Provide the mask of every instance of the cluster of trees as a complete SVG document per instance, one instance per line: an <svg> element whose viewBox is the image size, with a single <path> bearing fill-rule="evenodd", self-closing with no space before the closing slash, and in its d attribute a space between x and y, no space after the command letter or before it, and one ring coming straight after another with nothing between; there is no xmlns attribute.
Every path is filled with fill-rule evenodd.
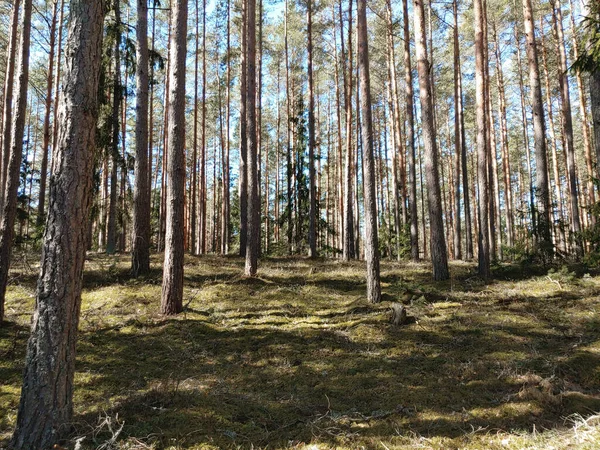
<svg viewBox="0 0 600 450"><path fill-rule="evenodd" d="M17 427L11 446L15 448L48 448L59 440L72 414L72 384L85 250L131 251L133 277L149 272L151 251L165 252L161 312L174 315L182 310L185 253L238 253L246 258L245 275L256 276L260 254L301 254L367 260L367 300L380 302L379 258L431 258L435 280L449 278L448 259L478 259L480 276L489 278L491 262L526 253L547 261L558 256L580 258L594 246L597 166L600 159L600 89L598 13L595 3L576 5L576 0L468 1L427 2L292 0L263 4L263 0L152 0L13 0L0 7L0 18L8 32L0 35L2 65L0 191L0 322L13 243L42 247L41 269ZM579 71L568 71L574 61Z"/></svg>

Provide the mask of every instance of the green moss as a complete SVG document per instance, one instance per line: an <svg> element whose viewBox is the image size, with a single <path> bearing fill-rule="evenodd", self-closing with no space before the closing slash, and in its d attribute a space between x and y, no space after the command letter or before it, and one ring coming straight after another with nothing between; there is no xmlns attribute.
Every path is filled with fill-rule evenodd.
<svg viewBox="0 0 600 450"><path fill-rule="evenodd" d="M371 306L366 303L363 263L284 258L262 261L259 280L242 279L243 261L238 258L186 258L185 311L179 317L167 319L159 315L161 273L157 270L140 281L128 278L128 256L91 255L85 274L74 398L76 436L86 435L85 448L95 448L111 436L107 427L91 432L107 416L124 425L118 440L120 448L191 449L238 448L370 448L493 449L546 448L549 441L557 448L594 448L600 445L598 422L579 420L577 433L563 418L574 413L589 415L597 408L600 376L599 278L588 276L581 281L569 271L566 291L534 270L531 278L508 267L497 268L500 274L518 274L519 280L497 280L487 285L471 278L472 265L452 263L452 278L448 283L432 284L428 265L384 262L381 269L386 303ZM7 298L7 325L0 329L0 447L14 426L29 320L33 308L36 267L15 267L18 283L9 286ZM417 322L401 328L390 325L388 302L409 301L408 310ZM545 392L545 379L557 386L559 402ZM152 262L158 270L161 263L158 256Z"/></svg>

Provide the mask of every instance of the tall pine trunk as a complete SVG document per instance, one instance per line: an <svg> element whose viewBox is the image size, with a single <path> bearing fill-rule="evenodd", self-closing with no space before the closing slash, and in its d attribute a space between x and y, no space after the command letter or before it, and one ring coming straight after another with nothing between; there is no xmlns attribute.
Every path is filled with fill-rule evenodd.
<svg viewBox="0 0 600 450"><path fill-rule="evenodd" d="M172 4L171 17L171 41L169 57L171 62L168 75L170 79L169 106L168 111L168 161L167 166L168 180L166 196L166 225L164 267L162 287L161 313L166 315L177 314L183 310L184 240L184 219L185 171L185 71L187 28L187 15L188 11L187 0L174 0Z"/></svg>
<svg viewBox="0 0 600 450"><path fill-rule="evenodd" d="M371 104L370 77L366 7L366 0L358 0L357 9L358 44L358 62L360 76L359 80L360 88L361 129L364 171L364 197L365 219L365 256L367 268L367 300L371 303L379 303L381 299L380 272L377 215L376 190L372 115Z"/></svg>
<svg viewBox="0 0 600 450"><path fill-rule="evenodd" d="M550 230L550 207L548 181L546 138L545 134L546 128L544 114L535 34L533 13L531 0L523 0L524 21L526 38L526 44L529 70L530 90L531 101L533 109L534 134L536 167L536 187L535 192L537 199L536 205L537 219L535 232L538 242L538 247L544 259L551 257L553 251Z"/></svg>
<svg viewBox="0 0 600 450"><path fill-rule="evenodd" d="M417 208L417 188L416 165L415 131L414 116L414 102L413 79L410 50L410 25L408 9L408 0L403 0L404 44L405 86L407 129L408 155L407 161L409 172L409 184L408 207L410 219L410 235L411 257L413 261L419 261L419 230Z"/></svg>
<svg viewBox="0 0 600 450"><path fill-rule="evenodd" d="M248 192L248 202L246 256L245 275L252 277L257 273L260 244L260 203L259 194L257 132L256 107L256 0L245 0L246 10L246 89L247 146L248 158L247 170Z"/></svg>
<svg viewBox="0 0 600 450"><path fill-rule="evenodd" d="M137 0L136 53L136 116L135 131L136 143L135 150L136 154L134 171L135 175L133 199L132 270L132 275L136 277L147 273L150 268L150 190L148 174L149 170L148 135L150 131L148 126L149 70L148 31L148 13L147 0Z"/></svg>
<svg viewBox="0 0 600 450"><path fill-rule="evenodd" d="M479 275L485 279L490 278L490 246L489 223L489 194L487 138L488 129L486 125L487 106L486 101L485 57L484 19L482 0L474 0L475 27L476 86L477 134L476 142L477 146L478 164L478 216L478 269Z"/></svg>
<svg viewBox="0 0 600 450"><path fill-rule="evenodd" d="M308 117L308 131L309 135L308 140L309 178L309 234L308 238L309 244L309 255L312 259L317 256L317 210L316 187L315 158L315 92L313 72L313 51L312 28L312 0L307 0L307 36L308 70L309 100Z"/></svg>
<svg viewBox="0 0 600 450"><path fill-rule="evenodd" d="M28 342L23 384L15 431L9 447L18 450L54 448L70 431L73 413L72 402L77 333L81 300L82 276L87 244L86 232L92 192L92 178L98 105L98 94L103 26L103 2L98 0L71 0L70 5L70 20L63 91L60 104L58 144L54 156L54 173L50 187L48 217L42 252L41 269L37 285L36 302L31 335Z"/></svg>
<svg viewBox="0 0 600 450"><path fill-rule="evenodd" d="M427 188L427 199L430 224L430 250L433 267L433 280L444 280L449 278L446 243L444 233L442 203L438 165L438 153L434 125L434 107L432 99L431 79L429 71L431 70L427 54L427 42L425 26L424 6L422 0L414 0L414 23L421 105L422 127L425 158L425 169Z"/></svg>

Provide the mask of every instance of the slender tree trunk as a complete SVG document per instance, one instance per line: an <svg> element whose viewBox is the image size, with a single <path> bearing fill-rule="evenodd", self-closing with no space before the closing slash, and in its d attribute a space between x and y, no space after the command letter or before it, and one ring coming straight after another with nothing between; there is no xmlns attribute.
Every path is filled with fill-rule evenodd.
<svg viewBox="0 0 600 450"><path fill-rule="evenodd" d="M197 240L198 217L197 216L198 194L197 167L198 169L198 91L199 69L199 25L200 21L199 12L199 0L195 0L195 42L194 65L194 82L193 125L192 156L190 190L190 243L189 247L192 254L196 254L198 249Z"/></svg>
<svg viewBox="0 0 600 450"><path fill-rule="evenodd" d="M414 22L420 92L423 139L425 152L425 168L427 184L427 194L430 225L430 250L433 267L433 280L444 280L449 278L446 246L443 223L438 164L438 153L434 125L434 110L429 72L430 67L427 55L427 44L425 28L424 6L421 0L414 0Z"/></svg>
<svg viewBox="0 0 600 450"><path fill-rule="evenodd" d="M73 412L72 400L76 343L81 299L82 275L87 244L86 233L92 188L92 177L98 104L98 87L100 70L103 15L103 2L96 0L73 0L70 5L70 20L66 70L64 80L64 93L61 97L59 137L54 157L54 173L51 185L47 225L45 233L32 329L28 344L23 383L16 427L9 447L18 450L50 448L69 433Z"/></svg>
<svg viewBox="0 0 600 450"><path fill-rule="evenodd" d="M15 89L14 72L15 74L17 43L17 34L19 23L19 11L21 0L14 0L11 18L10 38L8 43L7 60L7 66L5 78L4 106L3 115L2 152L0 171L0 209L2 209L5 193L8 175L8 169L11 147L11 139L13 115L12 109L13 105L13 97Z"/></svg>
<svg viewBox="0 0 600 450"><path fill-rule="evenodd" d="M592 153L592 146L589 125L589 117L587 105L587 97L585 94L583 78L581 74L578 70L575 74L578 90L578 94L580 113L582 121L582 126L584 150L587 172L587 188L590 201L593 204L596 200L593 180L594 176L593 160ZM573 58L575 62L579 57L579 45L577 37L577 31L575 21L573 0L569 0L570 10L570 19L572 40ZM591 219L594 220L593 214Z"/></svg>
<svg viewBox="0 0 600 450"><path fill-rule="evenodd" d="M458 0L453 0L453 7L454 27L453 31L454 69L454 130L455 152L455 176L454 199L455 205L454 214L455 218L454 237L454 258L458 260L462 259L461 234L460 188L461 178L460 179L462 149L460 111L461 95L459 91L460 53L458 26Z"/></svg>
<svg viewBox="0 0 600 450"><path fill-rule="evenodd" d="M495 21L492 25L493 38L495 42L496 76L497 81L499 109L502 164L504 179L504 206L506 217L507 239L508 247L513 247L515 243L514 230L513 197L512 192L510 163L506 106L506 100L501 56L499 43L498 41Z"/></svg>
<svg viewBox="0 0 600 450"><path fill-rule="evenodd" d="M559 58L559 84L561 95L561 112L565 135L567 162L567 167L569 175L569 189L572 214L571 215L571 229L574 235L574 251L577 258L581 257L583 252L580 235L581 231L581 224L579 212L579 208L577 178L575 162L575 155L573 129L568 74L567 72L568 68L565 46L561 7L559 0L554 0L553 9L553 22L556 33Z"/></svg>
<svg viewBox="0 0 600 450"><path fill-rule="evenodd" d="M490 265L489 206L488 166L486 112L485 62L484 47L485 43L484 32L484 17L482 0L475 0L474 4L475 24L476 90L477 124L477 130L478 180L478 218L478 271L480 276L486 279L491 276Z"/></svg>
<svg viewBox="0 0 600 450"><path fill-rule="evenodd" d="M48 67L45 106L46 106L44 119L43 132L42 157L40 172L40 181L37 214L36 224L39 226L43 225L44 219L46 186L47 178L49 155L49 148L51 135L50 124L50 120L53 98L52 99L55 50L56 29L58 16L58 0L54 1L52 18L50 28L49 46ZM54 99L55 103L58 99Z"/></svg>
<svg viewBox="0 0 600 450"><path fill-rule="evenodd" d="M231 84L230 42L231 26L231 16L230 18L231 8L229 0L227 2L227 52L226 56L227 62L226 85L226 114L225 155L223 161L223 176L222 180L223 186L222 217L221 224L222 228L221 235L222 239L221 252L225 255L229 253L230 229L229 223L230 219L230 171L229 167L230 161L230 140L229 136L230 132Z"/></svg>
<svg viewBox="0 0 600 450"><path fill-rule="evenodd" d="M348 38L347 42L348 46L346 56L342 55L343 61L348 60L348 68L344 62L343 69L345 76L345 101L346 123L346 162L344 182L345 183L344 194L344 237L343 256L344 262L354 258L356 254L354 230L354 200L353 183L355 162L352 154L353 150L352 142L353 138L352 121L353 63L352 38L352 2L348 3ZM340 14L341 28L343 30L343 22Z"/></svg>
<svg viewBox="0 0 600 450"><path fill-rule="evenodd" d="M409 192L408 201L409 205L411 246L411 257L413 261L419 261L419 239L417 205L417 188L416 169L414 107L413 79L410 50L410 37L408 5L408 0L403 0L404 36L404 51L406 111L407 123L408 156L409 180Z"/></svg>
<svg viewBox="0 0 600 450"><path fill-rule="evenodd" d="M150 266L150 187L148 183L149 162L148 157L148 137L149 133L148 118L149 81L148 74L149 67L148 34L147 26L148 16L147 0L137 0L137 16L136 35L137 39L136 56L136 120L135 127L136 145L134 198L132 246L132 275L136 277L148 273Z"/></svg>
<svg viewBox="0 0 600 450"><path fill-rule="evenodd" d="M162 288L162 294L161 313L167 315L177 314L183 310L184 241L184 205L183 200L185 193L185 70L188 8L186 0L173 0L171 14L171 43L169 57L171 61L169 74L170 84L168 119L168 174L165 247L164 268Z"/></svg>
<svg viewBox="0 0 600 450"><path fill-rule="evenodd" d="M207 116L206 95L207 76L206 53L206 0L203 0L203 12L202 19L203 29L202 34L203 38L202 51L202 86L201 103L202 107L201 122L200 168L199 206L200 210L199 245L199 253L204 255L207 251L207 197L207 179L206 175L207 169L206 165L207 145L207 137L206 120Z"/></svg>
<svg viewBox="0 0 600 450"><path fill-rule="evenodd" d="M112 160L110 182L110 197L108 213L108 225L106 249L106 254L113 254L116 250L117 220L117 171L119 155L120 115L121 97L121 59L120 55L121 35L121 30L120 1L114 2L115 24L114 64L112 122L111 158Z"/></svg>
<svg viewBox="0 0 600 450"><path fill-rule="evenodd" d="M260 245L260 201L258 193L259 186L257 160L258 155L257 140L256 103L256 0L245 0L246 8L246 41L247 47L246 78L247 125L248 159L247 171L248 187L248 237L246 245L246 254L245 275L251 277L257 276L258 260Z"/></svg>
<svg viewBox="0 0 600 450"><path fill-rule="evenodd" d="M309 256L314 259L317 255L317 240L316 236L317 216L316 183L315 164L315 92L313 74L313 52L312 29L312 0L307 0L307 36L308 70L309 100L308 117L308 131L309 135L308 140L309 176L309 199L310 203L309 218Z"/></svg>
<svg viewBox="0 0 600 450"><path fill-rule="evenodd" d="M246 1L242 0L241 62L240 83L241 94L240 101L240 147L239 170L239 191L240 213L240 233L239 240L240 246L239 250L240 256L245 257L246 253L248 238L248 169L248 153L247 118L248 110L247 87L248 80L247 79L247 41L248 37L247 28L248 14ZM291 193L289 199L291 202Z"/></svg>
<svg viewBox="0 0 600 450"><path fill-rule="evenodd" d="M371 105L370 79L366 4L366 0L358 0L357 9L358 44L358 60L359 70L360 98L362 133L362 145L366 180L364 184L365 230L365 256L367 268L367 300L371 303L379 303L381 299L379 252L377 218L376 188L373 137L373 129Z"/></svg>
<svg viewBox="0 0 600 450"><path fill-rule="evenodd" d="M536 232L540 249L545 258L551 256L553 252L550 231L550 210L548 184L548 177L545 132L546 127L543 108L536 42L534 31L534 23L531 0L523 0L524 20L527 45L527 53L529 65L529 71L531 98L533 109L534 135L535 145L536 169L537 223Z"/></svg>
<svg viewBox="0 0 600 450"><path fill-rule="evenodd" d="M25 0L23 4L23 11L21 19L21 29L18 52L18 71L14 88L16 93L15 105L16 109L11 119L10 146L9 161L6 172L4 199L2 203L2 214L0 218L0 325L3 320L4 314L4 306L14 234L14 226L16 215L18 189L20 182L20 171L23 155L23 142L27 113L27 94L29 75L29 64L32 6L32 0Z"/></svg>
<svg viewBox="0 0 600 450"><path fill-rule="evenodd" d="M537 211L535 205L535 195L533 181L533 177L531 165L531 159L528 126L528 122L525 99L525 91L523 77L520 39L517 21L515 21L514 30L515 43L517 50L516 54L517 58L517 66L522 122L523 142L525 149L526 164L527 168L529 185L529 209L531 217L531 228L533 232L537 229ZM537 236L534 232L534 240L537 241ZM514 6L516 9L516 1L514 1ZM520 193L524 192L521 188Z"/></svg>

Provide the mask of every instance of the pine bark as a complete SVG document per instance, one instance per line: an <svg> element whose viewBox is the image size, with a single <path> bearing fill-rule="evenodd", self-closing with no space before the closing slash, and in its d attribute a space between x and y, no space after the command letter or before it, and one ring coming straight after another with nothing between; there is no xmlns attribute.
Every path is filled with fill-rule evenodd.
<svg viewBox="0 0 600 450"><path fill-rule="evenodd" d="M404 36L404 50L405 84L406 110L407 129L406 134L408 145L408 154L407 161L409 173L409 184L408 207L410 219L410 234L411 258L414 262L419 260L419 229L417 207L417 188L416 165L415 131L414 116L414 102L413 79L410 49L410 25L408 9L408 0L403 0Z"/></svg>
<svg viewBox="0 0 600 450"><path fill-rule="evenodd" d="M50 186L48 215L41 260L41 270L37 286L36 301L31 335L28 342L23 385L15 430L9 447L18 450L55 448L69 432L73 413L72 402L76 344L81 298L82 276L87 243L86 232L92 192L92 177L98 104L98 93L103 25L103 2L96 0L73 0L70 5L71 15L63 88L60 105L58 143L54 156L54 173Z"/></svg>
<svg viewBox="0 0 600 450"><path fill-rule="evenodd" d="M254 277L257 273L260 244L260 209L258 167L257 131L256 110L256 0L245 0L246 8L246 49L247 53L246 70L246 93L247 141L248 161L247 170L248 192L248 217L247 226L248 232L246 248L245 276Z"/></svg>
<svg viewBox="0 0 600 450"><path fill-rule="evenodd" d="M535 232L538 239L538 247L544 259L550 257L553 252L553 248L550 231L550 207L548 181L547 156L545 131L546 131L537 52L534 30L534 20L531 0L523 0L524 22L525 28L527 53L529 69L530 91L533 113L536 169L536 186L535 193L537 198L536 207L537 222Z"/></svg>
<svg viewBox="0 0 600 450"><path fill-rule="evenodd" d="M135 175L133 198L132 273L134 277L148 273L150 266L150 190L148 174L149 170L148 135L149 135L148 116L149 83L148 16L147 0L137 0L136 49L136 112L135 135L136 139L135 150L136 154L134 171Z"/></svg>
<svg viewBox="0 0 600 450"><path fill-rule="evenodd" d="M476 91L476 111L477 134L476 141L478 158L477 162L478 188L478 231L478 274L485 279L491 277L490 264L489 206L488 160L486 111L487 107L486 100L485 60L484 49L485 42L484 33L484 17L482 0L474 0L475 25Z"/></svg>
<svg viewBox="0 0 600 450"><path fill-rule="evenodd" d="M414 22L421 106L422 127L425 159L425 168L427 188L427 199L430 224L430 250L433 267L433 277L436 281L448 279L449 275L445 237L444 233L442 203L439 177L438 160L438 151L435 134L434 123L434 110L430 80L430 66L427 54L427 43L425 27L424 6L422 0L414 0Z"/></svg>
<svg viewBox="0 0 600 450"><path fill-rule="evenodd" d="M373 134L373 122L371 104L370 75L366 7L366 0L358 0L357 9L359 72L361 119L361 130L364 171L364 197L365 219L365 256L367 268L367 300L371 303L379 303L381 299L380 270L377 215L376 188Z"/></svg>
<svg viewBox="0 0 600 450"><path fill-rule="evenodd" d="M353 71L352 28L352 2L348 3L348 28L347 51L345 56L342 56L344 62L342 67L345 75L345 84L344 88L345 94L346 138L346 150L344 184L344 218L343 225L344 231L343 260L348 261L356 256L357 248L355 248L354 211L354 197L355 191L353 188L355 162L353 156L353 147L352 142L353 138L352 113ZM343 21L340 14L340 20L341 28L343 31ZM349 65L344 64L347 58Z"/></svg>
<svg viewBox="0 0 600 450"><path fill-rule="evenodd" d="M187 0L174 0L172 4L171 17L171 41L169 57L171 62L169 72L170 84L168 118L168 161L167 166L168 182L166 196L166 223L164 269L162 287L161 314L172 315L181 312L183 308L184 244L184 205L186 165L185 158L185 73L187 30L187 15L188 11Z"/></svg>

